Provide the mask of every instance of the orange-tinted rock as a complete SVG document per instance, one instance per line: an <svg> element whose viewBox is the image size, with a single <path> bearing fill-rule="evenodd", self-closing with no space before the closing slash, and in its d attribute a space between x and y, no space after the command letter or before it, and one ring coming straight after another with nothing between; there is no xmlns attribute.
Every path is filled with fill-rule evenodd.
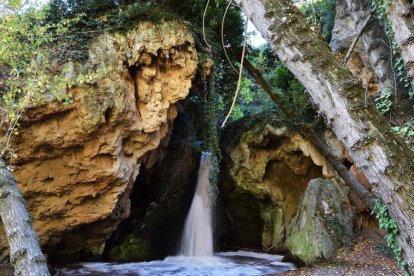
<svg viewBox="0 0 414 276"><path fill-rule="evenodd" d="M105 34L92 42L86 66L90 68L101 66L112 69L96 83L79 86L70 90L74 103L66 106L56 102L29 109L13 145L17 158L12 162L18 185L24 196L36 230L47 254L73 254L81 251L92 256L99 256L102 252L106 241L119 223L128 216L130 209L129 193L142 165L150 166L157 158L156 148L168 141L172 123L177 114L176 102L187 97L196 70L197 60L193 37L184 25L174 22L166 22L156 25L149 23L142 23L125 34Z"/></svg>

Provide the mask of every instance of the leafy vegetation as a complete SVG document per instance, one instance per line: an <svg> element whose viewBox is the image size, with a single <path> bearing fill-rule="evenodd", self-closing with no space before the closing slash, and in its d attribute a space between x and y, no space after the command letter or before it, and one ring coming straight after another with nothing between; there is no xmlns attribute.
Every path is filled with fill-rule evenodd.
<svg viewBox="0 0 414 276"><path fill-rule="evenodd" d="M388 12L390 1L388 0L371 0L372 9L374 10L376 18L377 18L383 27L386 34L389 40L391 51L393 56L394 66L393 70L397 71L397 75L404 86L404 87L408 89L408 94L410 99L414 99L414 91L410 83L411 81L409 77L405 67L404 62L399 52L399 48L397 43L394 37L395 34L392 25L388 16ZM377 109L383 114L387 114L391 109L391 107L396 96L393 99L391 91L387 91L387 92L379 97L375 100ZM410 143L412 136L407 134L411 134L409 130L411 126L410 121L401 126L397 125L393 127L393 131L403 135L406 139L406 143ZM397 95L397 90L393 92ZM413 119L411 117L411 122Z"/></svg>
<svg viewBox="0 0 414 276"><path fill-rule="evenodd" d="M214 0L207 8L206 18L207 26L204 31L200 28L206 1L172 0L157 1L151 0L103 0L53 0L47 8L39 10L26 9L22 13L21 4L17 1L0 2L0 8L4 14L0 19L0 128L6 125L6 132L0 143L0 156L13 157L13 152L8 145L13 135L18 134L19 119L26 109L43 101L59 100L64 104L71 104L73 99L68 90L71 86L95 83L102 75L108 74L105 68L80 68L79 65L88 58L88 48L90 41L105 32L123 32L134 26L134 23L145 20L157 22L162 20L177 19L187 22L195 35L201 68L211 60L213 64L211 75L201 77L195 85L197 89L190 97L189 105L196 109L196 117L201 119L197 130L200 134L197 148L213 153L210 175L210 198L216 198L218 191L217 186L221 154L218 144L220 133L217 125L228 109L237 79L230 65L224 57L219 31L226 0ZM241 125L245 126L254 124L254 118L265 118L276 121L283 120L302 123L312 123L317 120L316 113L303 86L272 54L268 47L264 46L258 49L250 48L248 57L259 70L281 100L281 106L276 106L254 79L247 75L241 79L240 98L232 115L233 123L226 131L233 131L231 139L236 140ZM330 41L334 20L335 0L318 0L300 5L302 10L315 30L321 33L326 41ZM230 55L233 59L239 55L243 32L243 19L237 7L231 6L226 22L224 39ZM401 251L396 242L399 232L395 220L391 219L385 206L378 199L375 210L381 227L388 231L387 241L401 266L405 266ZM388 35L391 40L394 34L387 17L388 0L372 0L372 4L378 18L382 21ZM402 60L398 53L397 44L392 39L392 50L395 57L395 68L406 88L410 83ZM389 91L375 99L376 108L383 114L389 113L392 105L392 92ZM396 126L392 129L403 137L414 138L413 120L402 126ZM203 31L211 47L207 46L203 38ZM282 110L288 110L290 114L283 114ZM414 92L410 89L410 95L414 97Z"/></svg>
<svg viewBox="0 0 414 276"><path fill-rule="evenodd" d="M323 38L329 43L331 39L332 35L332 30L334 26L335 18L335 0L318 0L314 1L297 1L299 5L300 9L307 17L310 24L314 29L319 31Z"/></svg>
<svg viewBox="0 0 414 276"><path fill-rule="evenodd" d="M391 23L388 17L388 9L390 4L390 0L371 0L371 4L376 16L379 21L383 26L386 34L390 41L392 53L395 57L394 58L394 66L400 79L405 87L409 88L409 94L412 98L414 95L413 89L410 86L410 82L409 77L405 69L403 60L399 52L398 45L394 38L394 31L392 27Z"/></svg>
<svg viewBox="0 0 414 276"><path fill-rule="evenodd" d="M386 239L388 245L393 252L394 256L398 263L398 265L406 270L406 275L409 275L407 271L406 262L403 257L402 253L397 241L399 235L399 231L398 226L395 220L390 217L388 210L384 203L378 197L374 207L374 212L378 220L380 228L385 230L387 232Z"/></svg>
<svg viewBox="0 0 414 276"><path fill-rule="evenodd" d="M387 114L391 109L393 103L391 99L392 95L392 93L389 89L387 92L381 95L375 99L375 105L378 110L383 114Z"/></svg>
<svg viewBox="0 0 414 276"><path fill-rule="evenodd" d="M74 63L67 59L62 59L62 53L70 52L61 44L62 40L68 36L70 28L81 20L81 16L77 16L50 23L47 17L48 9L34 9L30 7L23 11L19 9L15 12L11 11L0 19L0 66L1 70L0 77L0 108L1 116L0 127L7 129L0 142L0 157L14 158L13 150L10 146L10 141L13 135L18 135L19 119L27 108L36 106L44 102L56 100L60 101L64 104L71 104L73 100L68 89L76 85L91 84L110 72L110 68L101 67L91 68Z"/></svg>
<svg viewBox="0 0 414 276"><path fill-rule="evenodd" d="M392 127L392 130L403 138L405 138L407 142L411 143L412 145L414 142L414 119L411 119L411 120L407 122L402 126L396 126Z"/></svg>
<svg viewBox="0 0 414 276"><path fill-rule="evenodd" d="M7 126L7 130L0 143L0 157L7 153L11 154L9 144L12 135L17 134L16 128L19 124L18 120L26 108L43 100L49 98L57 98L65 102L70 102L70 98L64 93L65 89L64 74L58 75L51 74L55 65L51 64L47 49L49 45L55 41L57 36L64 35L67 30L66 25L69 21L60 22L57 24L49 24L45 22L45 12L31 9L23 13L7 14L0 18L0 91L1 95L0 104L0 108L1 118L0 127ZM16 3L13 7L17 7Z"/></svg>

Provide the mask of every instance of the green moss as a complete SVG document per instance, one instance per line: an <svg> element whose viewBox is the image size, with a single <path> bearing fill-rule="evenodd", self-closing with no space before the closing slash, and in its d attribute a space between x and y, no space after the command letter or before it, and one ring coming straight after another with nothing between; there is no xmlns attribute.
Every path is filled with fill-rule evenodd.
<svg viewBox="0 0 414 276"><path fill-rule="evenodd" d="M284 230L283 211L280 207L268 206L271 208L266 208L262 209L261 217L264 223L263 227L262 238L262 247L269 249L275 249L283 244L284 236Z"/></svg>
<svg viewBox="0 0 414 276"><path fill-rule="evenodd" d="M119 261L123 262L140 261L144 261L150 259L151 255L151 250L150 243L146 240L141 239L136 237L132 235L127 236L121 244L111 249L108 255L108 259L111 261Z"/></svg>
<svg viewBox="0 0 414 276"><path fill-rule="evenodd" d="M307 264L309 264L320 258L329 259L333 257L337 248L346 245L352 245L353 232L352 231L352 220L353 216L346 190L333 180L315 179L309 182L308 187L301 201L299 209L291 223L287 240L287 245L293 254L299 258Z"/></svg>

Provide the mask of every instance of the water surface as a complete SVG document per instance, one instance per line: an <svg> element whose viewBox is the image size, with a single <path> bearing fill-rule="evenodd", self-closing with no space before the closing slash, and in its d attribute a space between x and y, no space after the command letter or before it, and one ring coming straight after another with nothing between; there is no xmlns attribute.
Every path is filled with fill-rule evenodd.
<svg viewBox="0 0 414 276"><path fill-rule="evenodd" d="M251 252L241 251L235 252L225 252L216 254L210 257L188 257L180 256L168 257L164 260L158 261L131 263L78 263L62 268L56 269L54 275L92 275L96 276L101 275L137 275L144 276L163 275L167 276L171 275L188 276L246 276L271 274L283 272L296 269L293 264L281 262L282 256Z"/></svg>

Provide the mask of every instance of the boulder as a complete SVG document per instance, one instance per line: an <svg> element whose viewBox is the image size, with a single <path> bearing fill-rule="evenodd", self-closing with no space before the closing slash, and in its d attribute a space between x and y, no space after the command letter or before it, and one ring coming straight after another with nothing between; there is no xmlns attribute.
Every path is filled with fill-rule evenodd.
<svg viewBox="0 0 414 276"><path fill-rule="evenodd" d="M334 257L337 249L342 246L349 246L352 244L353 232L353 210L348 197L349 188L342 185L333 179L324 179L318 178L310 181L302 198L299 205L298 211L289 226L286 243L292 255L297 257L307 265L320 259L329 259Z"/></svg>

